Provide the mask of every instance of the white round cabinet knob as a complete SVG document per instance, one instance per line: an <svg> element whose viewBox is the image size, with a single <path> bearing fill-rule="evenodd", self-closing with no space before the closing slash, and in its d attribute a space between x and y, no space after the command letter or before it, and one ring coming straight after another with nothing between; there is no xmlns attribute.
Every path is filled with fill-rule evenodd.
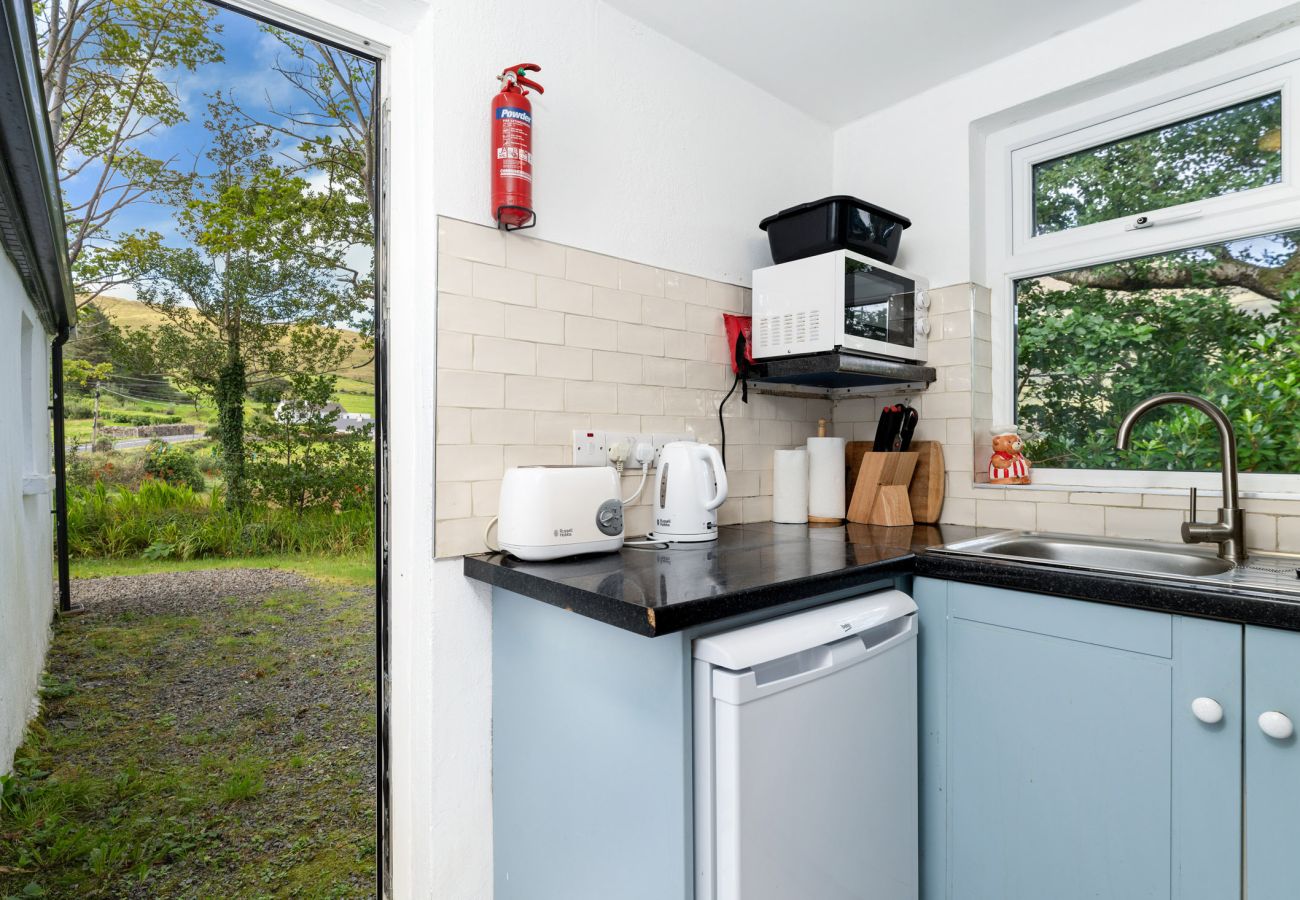
<svg viewBox="0 0 1300 900"><path fill-rule="evenodd" d="M917 291L915 295L915 304L918 309L927 309L931 305L930 300L926 291Z"/></svg>
<svg viewBox="0 0 1300 900"><path fill-rule="evenodd" d="M1213 725L1222 721L1224 714L1221 704L1212 698L1204 697L1199 697L1192 700L1191 708L1194 715L1200 722Z"/></svg>
<svg viewBox="0 0 1300 900"><path fill-rule="evenodd" d="M1278 711L1266 711L1257 718L1260 729L1268 736L1278 740L1285 740L1291 737L1294 732L1293 724L1289 717Z"/></svg>
<svg viewBox="0 0 1300 900"><path fill-rule="evenodd" d="M920 318L915 321L915 330L918 335L926 336L930 334L931 328L929 321L923 318Z"/></svg>

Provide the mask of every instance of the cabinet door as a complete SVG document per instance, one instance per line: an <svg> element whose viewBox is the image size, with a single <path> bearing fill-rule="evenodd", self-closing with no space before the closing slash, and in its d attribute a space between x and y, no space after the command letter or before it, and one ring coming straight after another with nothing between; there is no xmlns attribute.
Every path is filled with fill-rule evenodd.
<svg viewBox="0 0 1300 900"><path fill-rule="evenodd" d="M1267 735L1258 718L1268 712L1280 713L1292 722L1300 722L1300 634L1253 626L1246 629L1245 816L1246 883L1250 900L1291 900L1300 894L1300 755L1296 735L1283 738Z"/></svg>
<svg viewBox="0 0 1300 900"><path fill-rule="evenodd" d="M1078 898L1225 900L1240 896L1240 627L1119 607L954 583L938 588L918 582L917 595L922 604L922 773L923 897L959 900L1072 900ZM1215 724L1201 723L1190 711L1193 698L1208 696L1222 704L1225 718ZM938 656L942 656L942 688L932 673ZM942 830L932 819L942 809Z"/></svg>

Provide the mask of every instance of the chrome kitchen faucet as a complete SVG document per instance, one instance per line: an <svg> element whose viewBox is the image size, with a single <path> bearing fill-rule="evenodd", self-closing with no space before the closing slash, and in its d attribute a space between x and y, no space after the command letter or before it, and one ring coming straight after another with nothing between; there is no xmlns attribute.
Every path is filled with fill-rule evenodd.
<svg viewBox="0 0 1300 900"><path fill-rule="evenodd" d="M1236 437L1232 424L1221 408L1208 400L1188 393L1172 392L1155 395L1142 401L1129 411L1120 424L1116 440L1116 449L1128 450L1132 431L1138 419L1155 407L1170 404L1183 404L1204 412L1218 428L1221 442L1223 506L1218 510L1218 520L1211 523L1197 522L1197 490L1194 486L1190 492L1190 520L1182 524L1181 535L1184 543L1219 543L1219 557L1239 565L1247 559L1244 532L1244 513L1239 504Z"/></svg>

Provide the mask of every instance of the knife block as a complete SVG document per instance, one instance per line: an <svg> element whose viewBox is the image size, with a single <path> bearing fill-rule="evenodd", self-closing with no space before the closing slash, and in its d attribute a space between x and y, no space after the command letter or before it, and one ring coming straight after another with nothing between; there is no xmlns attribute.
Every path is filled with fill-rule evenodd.
<svg viewBox="0 0 1300 900"><path fill-rule="evenodd" d="M888 526L910 526L914 523L908 489L918 461L918 452L868 452L863 455L847 513L848 522Z"/></svg>

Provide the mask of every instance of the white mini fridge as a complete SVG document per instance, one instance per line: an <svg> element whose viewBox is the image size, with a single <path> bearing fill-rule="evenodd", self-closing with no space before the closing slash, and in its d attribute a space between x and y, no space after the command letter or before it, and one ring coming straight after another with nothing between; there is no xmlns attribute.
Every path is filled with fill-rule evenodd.
<svg viewBox="0 0 1300 900"><path fill-rule="evenodd" d="M904 592L889 589L694 641L695 839L696 900L915 900L918 895L917 666L915 602Z"/></svg>

